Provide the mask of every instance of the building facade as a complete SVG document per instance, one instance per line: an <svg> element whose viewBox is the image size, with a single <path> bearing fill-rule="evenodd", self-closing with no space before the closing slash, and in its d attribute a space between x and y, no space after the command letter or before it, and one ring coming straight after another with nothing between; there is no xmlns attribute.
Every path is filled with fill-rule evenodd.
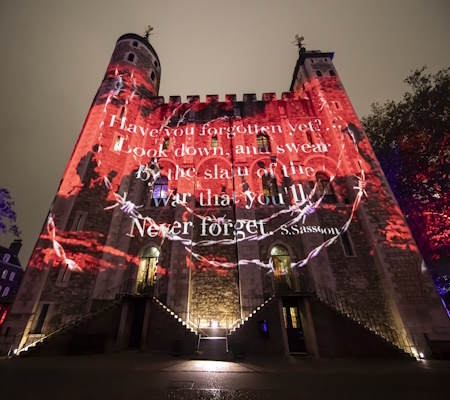
<svg viewBox="0 0 450 400"><path fill-rule="evenodd" d="M278 98L272 93L264 93L261 100L249 93L240 100L228 94L223 102L215 95L208 95L203 103L198 96L189 96L185 102L173 95L167 102L157 94L162 73L159 58L147 39L129 33L118 40L104 78L90 110L33 253L19 293L5 324L15 334L12 346L20 352L53 335L53 351L72 349L105 351L134 348L194 353L204 337L224 338L225 348L237 354L251 353L268 354L308 353L317 356L384 354L432 355L427 340L446 341L450 332L450 323L436 290L332 62L333 54L306 50L300 45L290 91ZM78 330L65 341L54 335L76 321ZM355 337L364 345L354 346Z"/></svg>

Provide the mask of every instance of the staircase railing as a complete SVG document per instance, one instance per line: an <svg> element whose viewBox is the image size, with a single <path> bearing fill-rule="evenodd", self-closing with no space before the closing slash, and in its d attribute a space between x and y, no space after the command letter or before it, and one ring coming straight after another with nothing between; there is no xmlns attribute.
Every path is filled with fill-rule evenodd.
<svg viewBox="0 0 450 400"><path fill-rule="evenodd" d="M95 313L100 312L107 308L114 300L117 300L127 295L136 294L136 280L132 279L128 279L116 287L104 291L93 298L90 304L87 302L82 304L77 308L71 308L62 318L57 321L51 319L47 322L40 322L40 316L34 313L29 320L27 325L29 329L25 343L17 350L17 354L30 348L68 327L77 323ZM15 336L8 355L10 355L13 344L18 342L16 338L22 337L26 330Z"/></svg>
<svg viewBox="0 0 450 400"><path fill-rule="evenodd" d="M320 283L297 277L296 288L295 292L302 294L314 294L322 301L340 313L350 318L354 321L364 326L368 329L413 357L415 357L412 347L406 335L399 331L398 328L391 326L381 319L382 317L373 314L356 303L335 292L329 288Z"/></svg>

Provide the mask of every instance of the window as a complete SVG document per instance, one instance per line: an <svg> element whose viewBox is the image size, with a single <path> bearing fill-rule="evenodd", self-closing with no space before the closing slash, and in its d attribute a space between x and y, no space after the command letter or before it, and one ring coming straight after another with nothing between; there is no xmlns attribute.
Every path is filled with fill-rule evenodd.
<svg viewBox="0 0 450 400"><path fill-rule="evenodd" d="M125 109L125 107L122 107L121 110L119 118L122 119L124 115Z"/></svg>
<svg viewBox="0 0 450 400"><path fill-rule="evenodd" d="M115 141L113 150L116 151L121 151L122 149L123 144L124 140L124 137L117 135Z"/></svg>
<svg viewBox="0 0 450 400"><path fill-rule="evenodd" d="M136 41L133 42L133 47L138 47L138 42Z"/></svg>
<svg viewBox="0 0 450 400"><path fill-rule="evenodd" d="M153 70L151 73L151 80L154 81L155 79L155 73Z"/></svg>
<svg viewBox="0 0 450 400"><path fill-rule="evenodd" d="M10 289L9 287L5 287L3 291L2 297L3 297L7 296L10 290Z"/></svg>
<svg viewBox="0 0 450 400"><path fill-rule="evenodd" d="M34 329L32 329L32 334L38 334L42 333L42 331L49 307L49 304L43 304L40 311L39 316L34 327Z"/></svg>
<svg viewBox="0 0 450 400"><path fill-rule="evenodd" d="M320 197L324 196L322 201L325 203L334 203L337 201L332 187L330 181L328 177L325 173L319 172L316 175L317 187L316 192L318 197L321 198Z"/></svg>
<svg viewBox="0 0 450 400"><path fill-rule="evenodd" d="M158 67L158 63L155 59L154 64L154 65L157 69Z"/></svg>
<svg viewBox="0 0 450 400"><path fill-rule="evenodd" d="M159 255L160 254L158 249L154 247L150 247L145 250L142 254L140 262L138 274L137 279L137 291L141 292L147 287L152 287L155 283L157 271L157 266Z"/></svg>
<svg viewBox="0 0 450 400"><path fill-rule="evenodd" d="M273 265L273 269L275 284L281 288L286 285L291 289L292 282L292 278L291 263L290 256L288 250L284 246L280 245L275 245L271 250L271 258Z"/></svg>
<svg viewBox="0 0 450 400"><path fill-rule="evenodd" d="M269 197L272 196L277 196L278 194L277 182L276 179L269 175L265 175L262 177L263 193L264 195Z"/></svg>
<svg viewBox="0 0 450 400"><path fill-rule="evenodd" d="M270 152L270 143L269 139L266 135L260 134L258 134L257 137L257 143L258 151L261 153L266 153Z"/></svg>
<svg viewBox="0 0 450 400"><path fill-rule="evenodd" d="M336 76L336 74L334 70L329 70L330 77L331 76Z"/></svg>
<svg viewBox="0 0 450 400"><path fill-rule="evenodd" d="M211 147L213 148L217 148L218 146L218 141L217 137L213 136L211 140Z"/></svg>
<svg viewBox="0 0 450 400"><path fill-rule="evenodd" d="M153 191L152 198L154 199L158 199L167 198L168 188L168 178L163 176L162 176L158 178L153 186Z"/></svg>
<svg viewBox="0 0 450 400"><path fill-rule="evenodd" d="M316 70L316 73L317 77L321 77L322 76L322 72L318 70Z"/></svg>
<svg viewBox="0 0 450 400"><path fill-rule="evenodd" d="M72 224L71 230L74 231L78 231L82 230L88 213L87 211L77 210Z"/></svg>
<svg viewBox="0 0 450 400"><path fill-rule="evenodd" d="M8 270L5 269L2 273L1 277L2 279L6 279L8 274Z"/></svg>
<svg viewBox="0 0 450 400"><path fill-rule="evenodd" d="M164 150L168 150L170 146L170 139L168 138L166 138L163 143L163 148Z"/></svg>
<svg viewBox="0 0 450 400"><path fill-rule="evenodd" d="M3 261L5 262L9 262L11 255L9 253L5 253L3 256Z"/></svg>
<svg viewBox="0 0 450 400"><path fill-rule="evenodd" d="M10 274L9 279L11 281L13 281L16 274L16 273L12 271Z"/></svg>
<svg viewBox="0 0 450 400"><path fill-rule="evenodd" d="M299 322L297 308L295 307L290 307L290 313L292 325L292 328L299 328Z"/></svg>
<svg viewBox="0 0 450 400"><path fill-rule="evenodd" d="M131 62L133 62L135 57L135 55L131 53L128 55L128 56L127 60Z"/></svg>
<svg viewBox="0 0 450 400"><path fill-rule="evenodd" d="M310 132L306 132L306 133L308 144L312 145L313 143L312 137Z"/></svg>
<svg viewBox="0 0 450 400"><path fill-rule="evenodd" d="M353 248L350 237L347 231L346 231L342 233L341 237L341 241L344 251L345 256L349 257L353 257L356 255Z"/></svg>
<svg viewBox="0 0 450 400"><path fill-rule="evenodd" d="M310 59L311 63L314 63L314 59Z"/></svg>

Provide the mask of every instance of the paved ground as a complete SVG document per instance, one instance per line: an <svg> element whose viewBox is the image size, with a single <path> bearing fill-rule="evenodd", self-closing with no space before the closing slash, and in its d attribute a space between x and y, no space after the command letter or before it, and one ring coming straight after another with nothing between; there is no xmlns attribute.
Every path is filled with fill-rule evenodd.
<svg viewBox="0 0 450 400"><path fill-rule="evenodd" d="M369 399L386 400L390 399L427 400L449 398L450 361L426 361L420 362L397 360L380 361L358 360L333 360L298 358L282 358L266 359L248 358L238 362L188 360L144 353L129 352L105 355L58 357L17 358L0 360L0 399L61 399L65 400L80 399L129 399L170 400L212 399L217 400L240 399L250 400L273 399L328 400L352 399L363 400Z"/></svg>

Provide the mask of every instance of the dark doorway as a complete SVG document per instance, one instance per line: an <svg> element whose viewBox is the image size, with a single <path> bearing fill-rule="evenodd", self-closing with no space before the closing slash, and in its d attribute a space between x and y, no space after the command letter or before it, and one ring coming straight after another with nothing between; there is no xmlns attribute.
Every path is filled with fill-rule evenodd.
<svg viewBox="0 0 450 400"><path fill-rule="evenodd" d="M146 299L136 299L132 304L133 311L129 342L129 349L139 349L142 335L143 322L144 320L146 305Z"/></svg>
<svg viewBox="0 0 450 400"><path fill-rule="evenodd" d="M297 302L297 298L283 298L283 317L288 339L289 348L290 354L306 354L305 340L303 330L301 324L299 311Z"/></svg>

